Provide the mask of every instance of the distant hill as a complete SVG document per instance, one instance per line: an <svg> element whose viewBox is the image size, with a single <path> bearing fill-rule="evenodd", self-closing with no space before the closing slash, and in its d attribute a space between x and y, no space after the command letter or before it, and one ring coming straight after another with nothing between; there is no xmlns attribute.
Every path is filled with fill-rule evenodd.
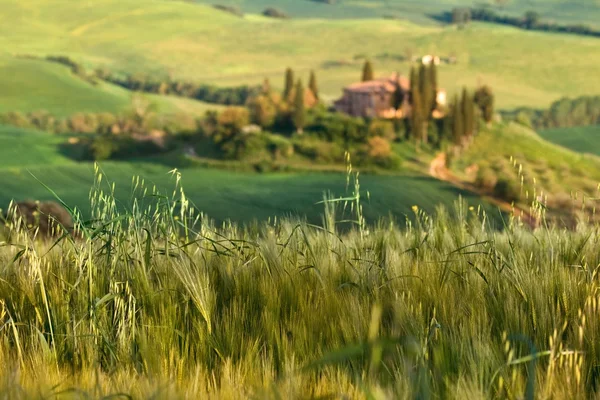
<svg viewBox="0 0 600 400"><path fill-rule="evenodd" d="M310 69L316 69L323 100L330 101L339 96L344 86L357 80L365 57L373 59L376 74L387 74L396 71L408 73L410 66L404 59L410 56L431 53L456 56L459 64L440 68L441 82L450 93L466 85L472 87L481 82L494 86L499 107L510 108L525 105L543 107L560 97L600 93L600 81L587 78L596 74L600 59L598 39L525 31L496 25L474 24L463 30L431 24L420 25L404 20L384 20L374 11L387 4L392 8L411 10L423 16L434 3L391 1L369 2L370 8L365 7L365 2L343 1L333 5L304 0L282 0L276 5L294 16L294 11L285 7L286 2L306 10L339 8L356 11L345 16L369 16L377 19L301 19L279 20L248 13L242 18L206 5L174 0L100 0L86 2L31 0L25 3L17 0L4 0L3 5L3 22L0 26L0 47L5 53L0 56L9 69L15 55L67 55L89 69L104 68L112 71L143 74L152 78L175 79L228 86L243 84L259 84L267 76L275 88L282 85L284 68L291 65L306 81ZM56 96L43 103L44 96L35 99L37 80L45 81L39 85L62 84L62 89L44 93L73 93L66 98L78 98L73 91L80 91L86 99L79 102L82 107L101 104L116 108L124 101L123 96L110 87L95 87L93 97L81 82L68 82L67 76L56 79L57 67L30 65L20 74L22 85L6 74L0 76L0 87L8 88L5 103L26 106L28 102L37 101L36 107L56 108ZM262 12L268 2L235 2L241 8L247 3L257 8L249 11ZM397 16L410 19L411 13L401 11ZM447 1L442 4L445 9L455 3ZM566 4L555 2L556 7Z"/></svg>
<svg viewBox="0 0 600 400"><path fill-rule="evenodd" d="M371 0L367 1L345 0L338 0L333 4L312 0L195 0L199 3L206 4L213 4L234 5L245 12L250 13L258 13L267 7L275 5L289 13L296 18L375 18L385 16L393 16L411 20L418 23L429 22L426 15L449 10L454 7L471 7L486 4L510 14L522 14L528 10L535 10L540 13L543 18L569 23L600 24L600 3L589 0L512 0L502 3L491 0L486 1L476 0Z"/></svg>

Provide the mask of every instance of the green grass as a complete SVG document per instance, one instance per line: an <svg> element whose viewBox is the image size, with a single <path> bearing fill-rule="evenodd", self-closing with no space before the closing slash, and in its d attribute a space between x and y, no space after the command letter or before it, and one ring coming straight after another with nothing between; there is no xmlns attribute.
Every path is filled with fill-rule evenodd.
<svg viewBox="0 0 600 400"><path fill-rule="evenodd" d="M222 85L255 84L269 76L274 86L282 85L284 68L291 66L306 80L310 69L316 69L324 100L331 100L340 96L342 87L359 79L362 61L354 58L361 55L374 58L376 74L384 75L397 70L408 75L408 63L376 58L384 53L396 56L434 52L443 56L455 54L460 62L456 65L440 67L440 83L452 93L464 85L473 87L479 83L488 83L496 89L498 107L534 106L542 107L563 96L575 96L600 93L600 81L588 78L595 75L600 58L597 51L598 38L531 32L495 25L475 24L462 31L453 27L421 26L409 21L393 21L378 19L302 19L282 21L251 15L241 19L203 5L177 1L148 0L142 3L132 0L99 0L91 4L83 2L33 0L26 3L9 0L3 5L4 22L0 28L0 47L9 54L66 55L90 67L106 67L111 70L130 72ZM324 7L305 0L306 6ZM22 95L28 102L31 97L24 91Z"/></svg>
<svg viewBox="0 0 600 400"><path fill-rule="evenodd" d="M293 399L302 398L401 399L430 398L464 399L517 398L589 399L597 397L600 329L597 274L599 225L581 225L575 232L543 228L533 231L514 225L501 232L491 229L464 205L458 205L450 219L444 210L431 217L419 212L418 223L403 231L386 225L344 233L335 232L332 223L319 229L288 220L245 227L227 225L217 228L204 220L192 225L196 212L187 208L185 199L177 194L170 201L181 201L181 212L162 200L127 212L115 198L94 188L94 224L82 230L83 239L52 244L32 243L26 232L12 231L0 250L0 390L8 399L47 398L227 398Z"/></svg>
<svg viewBox="0 0 600 400"><path fill-rule="evenodd" d="M67 67L41 60L1 57L0 63L0 113L13 111L26 112L45 110L57 116L64 117L80 112L108 112L117 113L125 111L130 107L131 92L116 86L100 82L95 85L74 75ZM201 115L208 109L221 107L187 99L168 96L148 95L149 99L157 105L157 111L163 113L173 113L182 112Z"/></svg>
<svg viewBox="0 0 600 400"><path fill-rule="evenodd" d="M541 137L548 141L565 147L577 152L600 155L600 126L587 126L583 127L561 128L543 130L539 133Z"/></svg>
<svg viewBox="0 0 600 400"><path fill-rule="evenodd" d="M313 223L319 223L323 207L315 203L322 200L324 192L330 191L335 195L344 195L346 191L346 179L342 174L330 173L286 173L266 174L244 173L202 168L182 168L180 172L190 200L210 217L219 221L228 220L246 222L284 216L306 217ZM0 132L0 207L6 207L11 200L46 199L53 197L32 175L53 189L70 204L89 212L89 187L93 180L93 163L76 163L60 153L59 146L68 138L50 134L4 127ZM418 205L431 213L438 204L450 205L461 195L475 206L482 203L475 196L433 179L414 175L398 176L362 176L362 191L371 193L373 199L365 204L365 215L370 222L390 216L404 223L405 215L412 215L411 206ZM129 199L132 177L141 176L148 183L154 184L164 192L172 186L174 179L168 173L174 166L167 160L159 159L151 161L104 162L100 165L107 179L116 184L118 200L125 202ZM500 215L490 207L486 206L492 215Z"/></svg>

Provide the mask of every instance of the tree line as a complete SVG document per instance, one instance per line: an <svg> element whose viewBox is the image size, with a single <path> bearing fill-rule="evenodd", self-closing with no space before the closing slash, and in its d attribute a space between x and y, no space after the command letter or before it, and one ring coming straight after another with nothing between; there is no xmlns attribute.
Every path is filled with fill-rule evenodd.
<svg viewBox="0 0 600 400"><path fill-rule="evenodd" d="M538 109L523 107L514 110L502 112L503 118L516 121L537 130L552 128L572 127L579 126L597 125L600 124L600 96L584 96L573 99L569 98L563 98L553 102L548 109Z"/></svg>
<svg viewBox="0 0 600 400"><path fill-rule="evenodd" d="M243 85L235 87L222 87L170 79L153 79L143 74L134 74L114 73L104 68L89 72L84 66L65 56L51 56L46 56L46 60L64 65L70 68L73 74L93 84L97 84L99 80L119 86L129 90L162 95L175 95L215 104L228 105L244 105L252 97L261 91L260 85ZM28 58L36 58L33 56L24 56Z"/></svg>
<svg viewBox="0 0 600 400"><path fill-rule="evenodd" d="M160 80L152 79L142 75L113 74L105 70L96 70L96 76L100 79L132 91L138 91L155 94L164 95L174 95L211 103L225 105L245 105L249 98L257 94L261 90L259 85L254 86L244 85L236 87L218 87L213 85L199 84L195 83L169 79L165 80Z"/></svg>
<svg viewBox="0 0 600 400"><path fill-rule="evenodd" d="M472 21L478 21L489 22L513 26L523 29L553 32L577 34L587 36L600 37L600 30L584 24L573 24L567 25L549 21L543 21L541 15L537 12L532 10L528 11L522 16L501 15L491 8L484 6L473 8L465 7L455 8L450 12L445 12L437 18L454 24L464 25Z"/></svg>

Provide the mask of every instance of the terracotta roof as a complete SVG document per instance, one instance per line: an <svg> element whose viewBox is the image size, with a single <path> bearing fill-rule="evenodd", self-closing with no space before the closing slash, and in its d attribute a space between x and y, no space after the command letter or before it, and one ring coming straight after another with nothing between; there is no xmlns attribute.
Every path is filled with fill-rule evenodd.
<svg viewBox="0 0 600 400"><path fill-rule="evenodd" d="M394 74L391 76L386 78L382 78L370 81L360 82L349 85L344 89L353 92L358 92L369 93L375 91L380 91L383 89L389 92L395 91L395 84L397 81L404 90L409 90L410 86L410 81L405 77Z"/></svg>

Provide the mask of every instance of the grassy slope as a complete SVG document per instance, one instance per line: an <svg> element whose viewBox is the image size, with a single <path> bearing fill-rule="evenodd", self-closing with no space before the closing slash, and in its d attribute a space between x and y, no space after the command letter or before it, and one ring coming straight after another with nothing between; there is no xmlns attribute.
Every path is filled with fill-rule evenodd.
<svg viewBox="0 0 600 400"><path fill-rule="evenodd" d="M578 152L600 155L600 126L587 126L585 127L561 128L544 130L539 133L542 138L549 141Z"/></svg>
<svg viewBox="0 0 600 400"><path fill-rule="evenodd" d="M281 21L250 15L243 19L201 5L175 1L149 0L142 3L132 0L100 0L93 3L62 0L51 2L33 0L26 3L10 0L3 7L3 15L8 17L0 25L0 47L13 54L66 54L92 67L105 66L111 69L151 74L226 85L260 82L267 75L276 86L282 81L282 72L286 66L293 66L306 80L310 69L317 69L324 98L330 100L338 96L343 86L357 79L362 61L354 61L354 57L360 54L375 58L379 54L404 55L409 49L414 54L433 52L443 55L457 54L460 64L440 68L441 82L451 92L464 85L473 86L480 82L487 82L496 88L499 107L512 107L520 105L545 106L560 96L569 95L573 96L600 92L600 81L586 79L596 71L600 56L597 51L598 39L530 32L493 25L475 24L467 29L458 31L451 27L419 26L409 22L376 19L340 20L305 19ZM376 60L376 71L382 74L397 70L407 73L409 66L405 63L389 60ZM308 1L302 1L313 7L324 7ZM340 62L346 65L325 67Z"/></svg>
<svg viewBox="0 0 600 400"><path fill-rule="evenodd" d="M45 110L59 116L66 116L79 112L110 112L117 113L128 108L130 104L130 92L119 87L104 83L92 84L72 74L68 68L64 66L40 60L22 59L3 57L0 60L0 88L0 112L16 111L25 112L40 110ZM150 99L157 104L159 112L172 113L181 111L197 114L203 113L207 108L219 108L217 106L182 98L150 95Z"/></svg>
<svg viewBox="0 0 600 400"><path fill-rule="evenodd" d="M539 137L535 132L516 124L510 124L506 126L499 126L490 131L483 132L460 158L455 165L455 170L461 172L470 165L475 164L489 166L506 172L512 168L510 161L511 156L518 164L521 164L524 177L530 188L535 177L536 182L537 194L542 190L547 194L554 195L582 192L592 195L596 193L600 179L600 159L594 156L580 154L560 146L548 142Z"/></svg>
<svg viewBox="0 0 600 400"><path fill-rule="evenodd" d="M182 170L183 183L188 195L198 208L217 220L229 219L246 222L255 219L263 220L275 215L306 215L313 222L319 222L323 207L317 204L326 190L341 196L345 191L345 177L340 174L299 173L293 174L245 174L209 169L196 168ZM85 210L89 207L88 198L89 187L93 181L93 167L91 163L76 163L58 153L58 145L67 138L43 133L3 127L0 131L0 205L5 205L12 199L48 199L52 197L41 184L37 183L30 173L52 188L69 203ZM381 176L363 176L361 180L362 190L371 192L371 199L365 206L365 216L372 221L391 214L403 221L405 215L412 215L411 206L416 205L430 212L439 204L451 205L458 195L466 197L471 204L479 204L477 199L446 184L429 178L414 176L386 177ZM129 198L132 176L138 175L155 184L165 192L171 191L175 180L167 173L173 166L140 162L107 162L100 164L107 178L116 184L118 197L124 201Z"/></svg>

